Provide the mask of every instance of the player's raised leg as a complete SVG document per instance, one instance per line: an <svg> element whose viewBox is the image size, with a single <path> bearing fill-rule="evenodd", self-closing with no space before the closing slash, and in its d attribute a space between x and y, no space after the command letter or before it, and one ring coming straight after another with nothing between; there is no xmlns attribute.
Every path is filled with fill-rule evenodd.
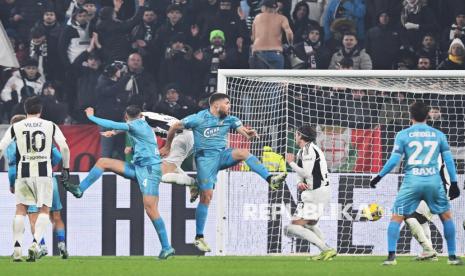
<svg viewBox="0 0 465 276"><path fill-rule="evenodd" d="M82 197L84 192L94 183L98 180L105 171L110 171L130 179L135 179L134 169L129 168L129 164L123 161L117 159L105 158L99 158L93 168L89 172L87 176L78 186L68 182L64 182L63 184L66 190L73 194L77 198Z"/></svg>

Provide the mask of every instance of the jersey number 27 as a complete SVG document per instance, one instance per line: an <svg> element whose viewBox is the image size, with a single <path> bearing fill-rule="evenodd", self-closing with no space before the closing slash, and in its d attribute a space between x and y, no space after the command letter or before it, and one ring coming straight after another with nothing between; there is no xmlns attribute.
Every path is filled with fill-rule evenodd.
<svg viewBox="0 0 465 276"><path fill-rule="evenodd" d="M425 141L422 143L418 141L412 141L407 145L411 148L415 148L413 154L409 157L408 162L409 165L421 165L419 164L427 165L429 164L438 145L438 141ZM421 160L417 159L422 152L424 148L429 148L429 150L427 154L423 160Z"/></svg>

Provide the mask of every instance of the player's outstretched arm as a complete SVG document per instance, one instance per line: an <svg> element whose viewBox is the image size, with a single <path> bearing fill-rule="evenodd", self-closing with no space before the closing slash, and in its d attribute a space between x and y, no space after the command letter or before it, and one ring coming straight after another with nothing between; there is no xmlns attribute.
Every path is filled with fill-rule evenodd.
<svg viewBox="0 0 465 276"><path fill-rule="evenodd" d="M177 131L185 129L184 128L184 124L181 122L183 121L177 121L169 128L165 144L160 150L160 155L164 157L168 155L170 151L171 145Z"/></svg>
<svg viewBox="0 0 465 276"><path fill-rule="evenodd" d="M254 138L259 138L259 136L256 130L252 128L248 128L244 126L239 126L241 127L236 128L236 131L244 137L249 140L253 139Z"/></svg>
<svg viewBox="0 0 465 276"><path fill-rule="evenodd" d="M96 124L102 127L110 129L126 131L129 131L129 125L126 123L121 122L117 122L110 120L103 119L98 117L94 116L94 109L90 107L88 107L85 111L88 118L90 120Z"/></svg>
<svg viewBox="0 0 465 276"><path fill-rule="evenodd" d="M440 148L441 154L450 177L451 184L449 190L449 196L450 200L452 200L460 196L460 191L458 187L457 180L458 182L456 169L454 160L448 144L447 139L444 134L441 140L440 144Z"/></svg>
<svg viewBox="0 0 465 276"><path fill-rule="evenodd" d="M387 174L394 169L401 160L401 158L404 153L403 144L403 140L401 139L401 135L398 133L396 136L394 144L394 149L390 157L378 175L370 181L370 187L375 188L378 182Z"/></svg>

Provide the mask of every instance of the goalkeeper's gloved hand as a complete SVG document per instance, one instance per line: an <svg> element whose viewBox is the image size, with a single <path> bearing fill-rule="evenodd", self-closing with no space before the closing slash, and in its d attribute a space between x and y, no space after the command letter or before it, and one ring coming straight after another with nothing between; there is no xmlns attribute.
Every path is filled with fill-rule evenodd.
<svg viewBox="0 0 465 276"><path fill-rule="evenodd" d="M382 177L379 175L377 175L377 176L373 178L370 182L370 187L372 188L376 188L376 186L381 179Z"/></svg>
<svg viewBox="0 0 465 276"><path fill-rule="evenodd" d="M456 181L452 181L449 190L449 199L452 200L460 196L460 191L459 189Z"/></svg>
<svg viewBox="0 0 465 276"><path fill-rule="evenodd" d="M62 182L64 182L68 181L70 176L69 173L69 168L63 168L61 174L61 178Z"/></svg>

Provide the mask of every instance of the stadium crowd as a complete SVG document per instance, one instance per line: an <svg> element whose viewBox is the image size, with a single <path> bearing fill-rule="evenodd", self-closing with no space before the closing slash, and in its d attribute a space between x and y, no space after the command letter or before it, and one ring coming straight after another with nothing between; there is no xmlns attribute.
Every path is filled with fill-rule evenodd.
<svg viewBox="0 0 465 276"><path fill-rule="evenodd" d="M95 107L97 117L121 121L126 105L135 104L146 110L159 112L180 118L197 111L206 105L206 100L216 89L216 77L219 68L226 69L403 69L465 69L465 2L461 0L307 0L300 1L290 0L89 0L0 0L0 18L21 65L21 70L2 67L0 79L1 94L0 117L2 123L8 123L12 115L24 113L22 106L26 98L40 94L45 105L43 117L60 124L82 124L89 123L82 110L89 106ZM278 40L268 37L278 34Z"/></svg>

